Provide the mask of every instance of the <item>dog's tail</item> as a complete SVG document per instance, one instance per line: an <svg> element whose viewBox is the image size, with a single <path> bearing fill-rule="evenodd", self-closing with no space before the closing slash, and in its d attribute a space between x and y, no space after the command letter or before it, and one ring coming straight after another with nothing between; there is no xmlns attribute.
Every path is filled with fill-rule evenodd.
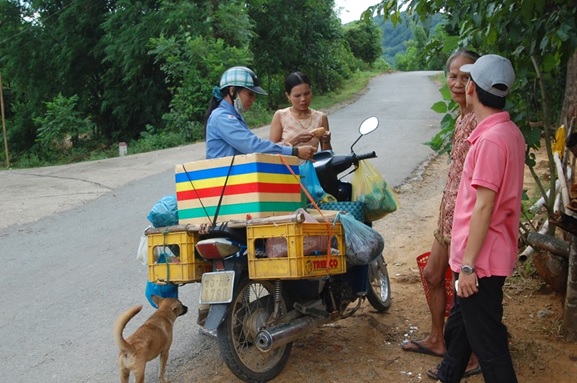
<svg viewBox="0 0 577 383"><path fill-rule="evenodd" d="M141 311L143 305L139 305L131 308L126 311L119 316L116 321L114 329L114 333L115 339L121 351L133 351L132 346L124 339L123 335L123 331L127 323L137 314Z"/></svg>

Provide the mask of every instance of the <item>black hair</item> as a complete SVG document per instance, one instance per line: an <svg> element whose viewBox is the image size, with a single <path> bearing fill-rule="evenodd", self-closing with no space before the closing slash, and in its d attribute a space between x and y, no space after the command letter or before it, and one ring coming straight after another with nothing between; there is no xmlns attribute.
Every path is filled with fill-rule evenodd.
<svg viewBox="0 0 577 383"><path fill-rule="evenodd" d="M496 96L488 92L483 89L476 83L475 84L476 90L478 97L480 103L485 106L490 108L497 109L504 109L506 102L505 97ZM507 90L507 86L503 84L495 84L494 87L498 89L503 91ZM474 79L470 79L474 82Z"/></svg>
<svg viewBox="0 0 577 383"><path fill-rule="evenodd" d="M455 51L449 56L449 57L446 62L445 68L445 72L448 73L450 69L450 66L454 59L458 58L459 57L464 57L468 58L474 63L480 56L479 54L473 51L465 49L459 49Z"/></svg>
<svg viewBox="0 0 577 383"><path fill-rule="evenodd" d="M218 98L213 95L211 97L209 101L209 106L206 112L203 120L204 132L204 136L206 139L206 132L208 120L211 114L220 104L226 95L228 95L230 86L229 86L222 89L220 89L221 96L222 97Z"/></svg>
<svg viewBox="0 0 577 383"><path fill-rule="evenodd" d="M292 90L295 86L303 84L307 84L310 86L312 86L311 82L309 78L306 74L297 71L290 74L286 77L285 82L285 93L290 94Z"/></svg>

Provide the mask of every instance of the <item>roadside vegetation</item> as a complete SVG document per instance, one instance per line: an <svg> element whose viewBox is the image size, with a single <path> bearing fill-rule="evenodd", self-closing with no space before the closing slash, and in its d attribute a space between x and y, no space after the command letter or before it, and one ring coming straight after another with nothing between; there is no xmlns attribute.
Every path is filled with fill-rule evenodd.
<svg viewBox="0 0 577 383"><path fill-rule="evenodd" d="M118 155L118 142L127 142L130 153L180 145L204 139L202 122L214 86L218 85L221 74L230 66L245 65L254 69L270 96L260 99L247 118L251 128L270 123L273 111L285 104L284 79L289 72L300 70L312 77L316 108L340 101L361 88L368 77L390 68L381 57L382 51L380 30L374 22L357 22L342 26L335 12L333 0L313 0L295 3L273 0L176 2L172 0L117 0L97 2L89 0L62 1L0 0L0 71L5 109L6 134L1 134L9 150L1 150L0 161L2 167L27 167L66 163Z"/></svg>
<svg viewBox="0 0 577 383"><path fill-rule="evenodd" d="M379 2L361 20L342 26L335 12L333 0L308 0L298 4L276 0L174 2L170 0L118 0L103 2L82 0L66 3L54 0L0 0L0 71L5 109L6 134L1 135L8 149L0 152L0 163L6 167L29 167L107 157L117 155L119 142L127 142L131 153L157 149L194 142L204 138L202 123L210 95L222 72L232 65L246 65L254 68L270 96L261 98L246 117L251 128L267 124L274 110L286 104L282 81L293 70L305 71L313 80L316 108L322 109L347 97L362 88L366 78L390 69L399 70L442 69L447 56L458 47L502 54L511 58L517 70L518 86L510 100L513 117L523 130L530 149L527 154L529 166L535 162L531 150L538 149L543 135L548 148L556 127L576 113L571 108L577 98L576 22L573 16L577 6L567 0L498 1L449 1L441 8L438 2L391 0ZM442 92L445 102L434 105L434 110L445 115L438 135L430 139L430 146L441 152L449 151L454 119L454 107L445 88ZM548 186L537 185L544 191Z"/></svg>

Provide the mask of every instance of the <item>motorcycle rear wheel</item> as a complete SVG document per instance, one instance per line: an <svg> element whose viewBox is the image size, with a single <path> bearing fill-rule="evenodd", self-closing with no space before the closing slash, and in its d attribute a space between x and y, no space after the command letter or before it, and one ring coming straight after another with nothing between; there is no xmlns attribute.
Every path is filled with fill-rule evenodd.
<svg viewBox="0 0 577 383"><path fill-rule="evenodd" d="M368 271L368 281L367 298L372 307L378 312L384 312L389 309L391 302L391 295L390 282L386 263L382 254L369 264Z"/></svg>
<svg viewBox="0 0 577 383"><path fill-rule="evenodd" d="M242 278L234 294L224 321L218 329L218 342L222 357L232 373L245 382L264 382L269 381L275 377L281 372L288 360L292 349L292 342L266 352L262 352L255 346L254 341L256 335L272 313L274 308L274 286L271 282L249 280L245 274ZM281 296L281 307L283 315L287 311L286 300Z"/></svg>

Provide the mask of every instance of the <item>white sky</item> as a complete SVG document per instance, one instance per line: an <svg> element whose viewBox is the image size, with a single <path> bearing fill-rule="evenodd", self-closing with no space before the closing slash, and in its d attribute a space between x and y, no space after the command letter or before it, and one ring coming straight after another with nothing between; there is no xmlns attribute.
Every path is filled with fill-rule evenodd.
<svg viewBox="0 0 577 383"><path fill-rule="evenodd" d="M380 3L380 0L335 0L335 9L343 8L340 13L341 22L345 24L355 20L359 20L361 13L367 9L370 6Z"/></svg>

